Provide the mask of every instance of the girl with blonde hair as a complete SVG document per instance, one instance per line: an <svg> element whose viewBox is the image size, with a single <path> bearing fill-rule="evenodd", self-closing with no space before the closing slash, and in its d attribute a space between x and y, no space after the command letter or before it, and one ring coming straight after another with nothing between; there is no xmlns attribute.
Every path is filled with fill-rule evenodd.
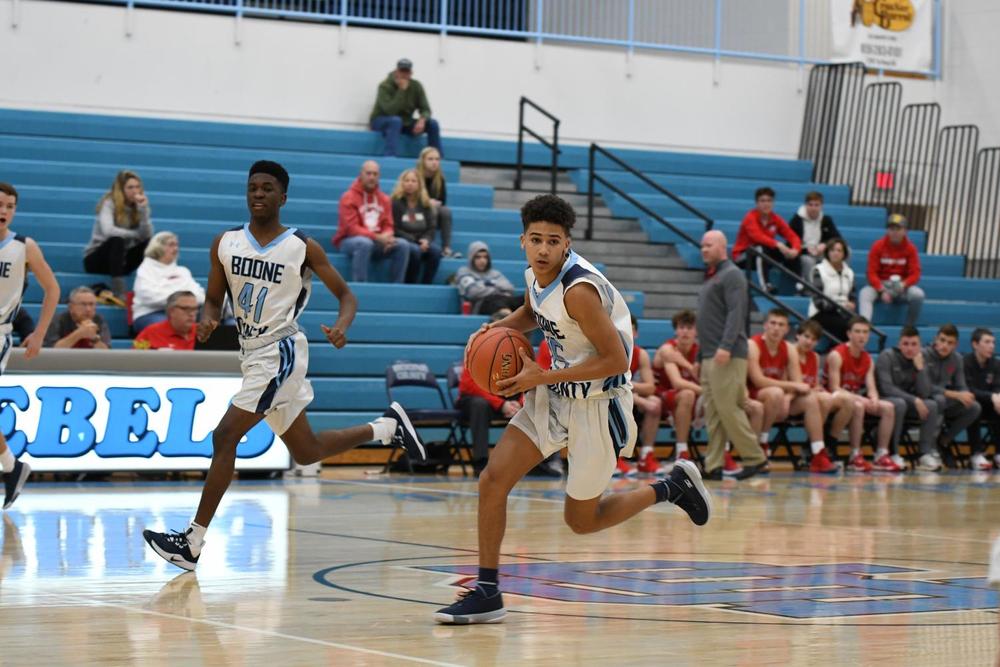
<svg viewBox="0 0 1000 667"><path fill-rule="evenodd" d="M428 284L432 283L441 259L441 249L434 242L437 224L437 218L429 197L416 169L408 169L401 174L391 196L395 233L398 243L407 247L410 255L404 282Z"/></svg>
<svg viewBox="0 0 1000 667"><path fill-rule="evenodd" d="M420 151L417 163L416 170L431 200L431 204L437 215L438 226L441 232L442 255L446 257L461 257L461 253L453 252L451 248L452 222L452 211L447 205L447 185L440 165L441 159L440 153L436 148L429 146Z"/></svg>
<svg viewBox="0 0 1000 667"><path fill-rule="evenodd" d="M153 231L149 204L140 177L133 172L124 170L117 174L110 189L99 201L96 209L97 217L93 228L91 240L84 251L83 265L87 273L107 275L111 277L113 297L112 302L120 302L126 291L124 277L136 270L142 261L145 250Z"/></svg>

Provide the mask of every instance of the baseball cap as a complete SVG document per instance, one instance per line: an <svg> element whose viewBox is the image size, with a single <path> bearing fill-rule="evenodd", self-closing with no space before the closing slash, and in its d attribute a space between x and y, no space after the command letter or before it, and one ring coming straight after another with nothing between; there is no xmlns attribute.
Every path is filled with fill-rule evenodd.
<svg viewBox="0 0 1000 667"><path fill-rule="evenodd" d="M895 226L899 226L905 228L907 227L907 220L904 215L898 214L892 214L887 217L886 226L888 227Z"/></svg>
<svg viewBox="0 0 1000 667"><path fill-rule="evenodd" d="M402 70L407 71L412 70L413 65L412 61L407 58L403 58L398 61L396 66L398 70Z"/></svg>

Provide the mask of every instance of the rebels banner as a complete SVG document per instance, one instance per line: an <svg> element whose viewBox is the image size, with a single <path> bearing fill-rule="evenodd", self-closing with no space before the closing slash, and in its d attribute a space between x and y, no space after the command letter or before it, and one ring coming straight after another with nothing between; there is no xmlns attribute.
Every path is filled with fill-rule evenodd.
<svg viewBox="0 0 1000 667"><path fill-rule="evenodd" d="M830 0L833 60L854 62L859 61L871 68L929 73L933 68L933 0Z"/></svg>
<svg viewBox="0 0 1000 667"><path fill-rule="evenodd" d="M35 471L141 471L206 470L210 464L213 431L241 384L240 377L147 375L135 377L112 374L5 374L0 389L0 427L15 455L30 464ZM282 470L290 467L289 453L263 420L247 434L237 449L237 470Z"/></svg>

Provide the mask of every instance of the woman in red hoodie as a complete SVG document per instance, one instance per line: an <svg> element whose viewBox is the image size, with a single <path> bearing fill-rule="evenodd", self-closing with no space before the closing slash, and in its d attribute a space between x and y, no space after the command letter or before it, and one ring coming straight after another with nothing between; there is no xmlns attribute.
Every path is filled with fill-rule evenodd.
<svg viewBox="0 0 1000 667"><path fill-rule="evenodd" d="M904 302L908 305L906 325L915 326L926 295L917 285L922 275L917 247L907 238L907 220L903 215L893 214L887 218L887 234L874 243L869 253L867 268L868 285L861 290L859 296L859 314L871 322L876 298L887 304Z"/></svg>
<svg viewBox="0 0 1000 667"><path fill-rule="evenodd" d="M390 263L390 281L396 283L404 282L410 256L408 247L398 242L394 233L394 223L392 213L392 205L388 196L379 189L380 168L377 162L369 160L363 163L359 177L340 198L338 229L332 240L334 247L346 253L351 264L350 281L367 283L370 259L388 259Z"/></svg>

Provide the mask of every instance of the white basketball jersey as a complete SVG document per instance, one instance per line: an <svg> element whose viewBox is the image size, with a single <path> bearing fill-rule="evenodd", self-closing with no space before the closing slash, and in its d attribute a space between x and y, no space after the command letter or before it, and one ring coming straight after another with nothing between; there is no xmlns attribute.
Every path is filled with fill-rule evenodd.
<svg viewBox="0 0 1000 667"><path fill-rule="evenodd" d="M255 349L291 335L298 331L297 318L305 307L310 293L312 273L306 266L306 235L294 228L289 228L263 248L251 234L248 224L224 232L217 252L227 277L229 297L236 319L242 347L246 349Z"/></svg>
<svg viewBox="0 0 1000 667"><path fill-rule="evenodd" d="M24 293L27 286L26 279L26 237L9 231L7 235L0 243L0 334L9 334L12 329L12 324L19 311Z"/></svg>
<svg viewBox="0 0 1000 667"><path fill-rule="evenodd" d="M552 369L560 369L578 365L588 358L596 355L596 348L584 334L577 322L568 315L564 302L564 293L579 282L588 282L596 288L604 308L618 333L628 359L632 358L633 339L630 313L624 299L613 285L591 263L571 250L558 276L546 288L540 288L531 269L526 270L525 277L531 305L537 322L544 334L552 359ZM549 385L549 389L562 396L583 399L617 396L631 390L630 372L621 375L584 382L566 382Z"/></svg>

